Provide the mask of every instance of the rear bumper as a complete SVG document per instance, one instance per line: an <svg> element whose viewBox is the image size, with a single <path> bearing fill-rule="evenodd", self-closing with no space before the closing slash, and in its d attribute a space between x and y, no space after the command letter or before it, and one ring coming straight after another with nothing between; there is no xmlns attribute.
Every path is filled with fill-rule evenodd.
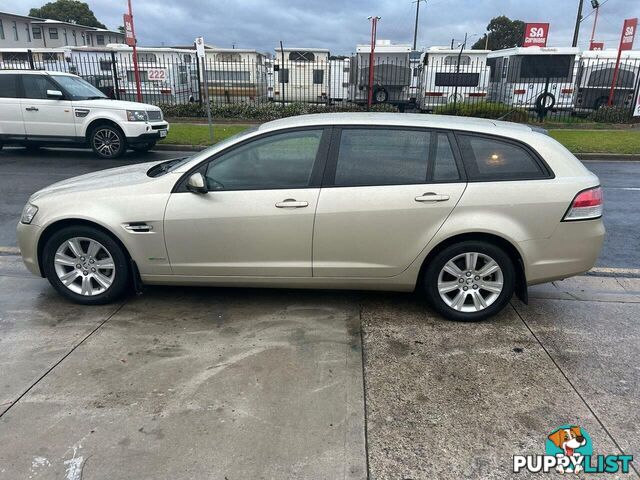
<svg viewBox="0 0 640 480"><path fill-rule="evenodd" d="M561 222L552 236L546 239L525 241L519 243L525 265L527 284L532 285L570 277L586 272L593 267L600 253L604 241L605 231L602 218L592 220L568 222Z"/></svg>

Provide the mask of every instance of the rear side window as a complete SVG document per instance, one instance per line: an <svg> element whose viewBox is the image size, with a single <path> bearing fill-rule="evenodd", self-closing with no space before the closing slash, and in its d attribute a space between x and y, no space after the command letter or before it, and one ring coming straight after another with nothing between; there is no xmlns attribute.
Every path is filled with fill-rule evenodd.
<svg viewBox="0 0 640 480"><path fill-rule="evenodd" d="M485 181L500 180L510 180L548 178L547 173L529 150L515 143L494 138L462 134L458 134L457 136L466 171L470 180L481 180Z"/></svg>
<svg viewBox="0 0 640 480"><path fill-rule="evenodd" d="M431 134L427 131L391 129L346 129L342 130L334 184L340 186L391 185L426 183L427 175L427 160L429 153Z"/></svg>
<svg viewBox="0 0 640 480"><path fill-rule="evenodd" d="M0 74L0 98L18 98L18 75L12 74Z"/></svg>

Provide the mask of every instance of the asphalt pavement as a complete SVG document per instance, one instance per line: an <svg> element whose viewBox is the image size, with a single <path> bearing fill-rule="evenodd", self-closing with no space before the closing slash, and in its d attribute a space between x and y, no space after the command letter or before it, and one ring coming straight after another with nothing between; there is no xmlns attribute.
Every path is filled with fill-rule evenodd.
<svg viewBox="0 0 640 480"><path fill-rule="evenodd" d="M6 148L0 152L0 193L2 197L0 204L0 247L16 247L15 228L25 202L32 193L50 184L70 177L103 169L135 163L167 159L189 155L194 152L159 151L143 154L129 152L119 160L99 160L88 150L42 149L35 154L21 148ZM640 205L640 162L624 161L585 161L586 166L600 177L605 193L605 211L604 220L607 231L604 247L596 265L599 269L598 274L625 275L637 275L640 268L640 249L635 247L640 244L640 234L637 205Z"/></svg>

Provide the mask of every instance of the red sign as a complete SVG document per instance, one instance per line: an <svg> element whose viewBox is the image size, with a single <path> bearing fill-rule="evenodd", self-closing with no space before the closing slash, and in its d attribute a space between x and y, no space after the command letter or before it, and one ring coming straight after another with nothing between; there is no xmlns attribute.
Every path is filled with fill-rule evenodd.
<svg viewBox="0 0 640 480"><path fill-rule="evenodd" d="M631 50L633 46L634 39L637 28L638 20L637 18L633 18L629 19L625 19L623 27L622 37L620 43L620 50Z"/></svg>
<svg viewBox="0 0 640 480"><path fill-rule="evenodd" d="M135 37L133 31L133 21L131 15L125 13L123 16L125 35L125 43L130 46L134 46L136 44Z"/></svg>
<svg viewBox="0 0 640 480"><path fill-rule="evenodd" d="M537 46L541 47L545 47L547 43L548 34L549 30L549 23L527 23L525 26L525 33L523 45L524 47Z"/></svg>
<svg viewBox="0 0 640 480"><path fill-rule="evenodd" d="M603 50L604 48L604 42L598 42L592 41L594 42L590 42L589 50Z"/></svg>

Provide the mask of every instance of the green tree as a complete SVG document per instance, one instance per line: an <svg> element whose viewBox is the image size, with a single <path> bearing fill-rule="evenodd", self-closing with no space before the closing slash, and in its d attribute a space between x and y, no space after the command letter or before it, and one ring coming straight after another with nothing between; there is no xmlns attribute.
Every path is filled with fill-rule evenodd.
<svg viewBox="0 0 640 480"><path fill-rule="evenodd" d="M51 19L93 27L106 28L104 24L98 21L88 4L77 0L55 0L57 1L47 3L39 8L32 8L29 12L29 16Z"/></svg>
<svg viewBox="0 0 640 480"><path fill-rule="evenodd" d="M487 44L487 36L488 34L488 50L498 50L522 45L524 36L525 23L520 20L512 20L505 16L499 16L492 19L487 26L487 34L484 35L472 46L472 49L484 49Z"/></svg>

